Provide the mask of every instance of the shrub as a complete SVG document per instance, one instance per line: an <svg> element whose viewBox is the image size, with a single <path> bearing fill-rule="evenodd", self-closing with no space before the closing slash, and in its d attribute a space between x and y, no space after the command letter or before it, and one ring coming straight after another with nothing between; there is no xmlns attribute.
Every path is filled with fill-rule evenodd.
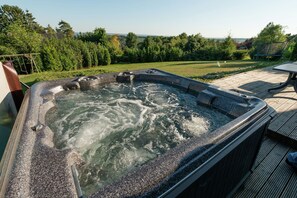
<svg viewBox="0 0 297 198"><path fill-rule="evenodd" d="M68 46L64 43L63 42L59 49L59 55L62 66L64 71L68 71L77 69L77 65L78 63L75 52Z"/></svg>
<svg viewBox="0 0 297 198"><path fill-rule="evenodd" d="M233 53L233 58L236 60L241 60L245 59L248 55L248 50L238 50Z"/></svg>
<svg viewBox="0 0 297 198"><path fill-rule="evenodd" d="M88 48L90 53L92 64L92 66L98 66L98 58L97 53L98 49L96 45L96 44L89 42L88 41L87 46Z"/></svg>
<svg viewBox="0 0 297 198"><path fill-rule="evenodd" d="M110 54L107 48L104 48L103 51L103 56L102 65L110 65L111 63L111 59Z"/></svg>
<svg viewBox="0 0 297 198"><path fill-rule="evenodd" d="M297 61L297 42L296 42L293 50L291 54L290 60L291 59L293 61Z"/></svg>
<svg viewBox="0 0 297 198"><path fill-rule="evenodd" d="M136 48L125 48L124 53L122 57L121 61L125 62L132 63L140 62L140 57L139 59L140 54L139 50Z"/></svg>
<svg viewBox="0 0 297 198"><path fill-rule="evenodd" d="M60 60L59 55L56 49L55 44L56 46L55 40L51 39L49 39L42 43L40 54L41 52L41 58L43 65L42 71L48 71L50 70L53 71L62 71L63 68L61 63Z"/></svg>
<svg viewBox="0 0 297 198"><path fill-rule="evenodd" d="M77 40L76 42L78 42L79 49L81 53L82 57L82 67L91 67L92 65L92 60L91 55L87 46L86 43L82 42L84 41Z"/></svg>
<svg viewBox="0 0 297 198"><path fill-rule="evenodd" d="M8 47L0 45L0 55L1 55L16 54L16 50L14 48L10 47Z"/></svg>
<svg viewBox="0 0 297 198"><path fill-rule="evenodd" d="M181 58L182 58L184 54L182 50L180 48L176 47L173 47L166 50L166 60L169 61L174 61L181 60Z"/></svg>

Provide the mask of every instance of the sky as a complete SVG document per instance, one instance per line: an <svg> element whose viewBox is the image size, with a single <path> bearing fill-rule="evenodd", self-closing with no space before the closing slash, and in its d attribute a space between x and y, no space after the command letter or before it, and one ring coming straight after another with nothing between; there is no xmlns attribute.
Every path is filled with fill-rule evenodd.
<svg viewBox="0 0 297 198"><path fill-rule="evenodd" d="M200 33L203 37L218 38L222 38L230 35L235 38L248 38L256 36L270 21L285 26L285 33L297 34L297 0L287 0L283 1L277 0L180 0L46 0L0 0L0 5L6 4L11 5L15 5L32 13L38 23L45 27L49 24L53 27L57 27L60 20L64 20L70 24L75 32L81 32L92 31L97 27L105 28L108 33L112 33L125 34L129 32L133 32L137 34L152 35L175 36L184 32L189 35Z"/></svg>

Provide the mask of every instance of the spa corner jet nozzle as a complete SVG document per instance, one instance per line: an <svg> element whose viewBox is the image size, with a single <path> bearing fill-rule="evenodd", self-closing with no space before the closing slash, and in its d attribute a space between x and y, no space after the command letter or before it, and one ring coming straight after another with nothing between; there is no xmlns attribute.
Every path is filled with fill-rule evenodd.
<svg viewBox="0 0 297 198"><path fill-rule="evenodd" d="M72 81L67 83L63 86L64 90L68 91L66 90L73 90L81 88L80 87L80 86L79 82L75 81Z"/></svg>
<svg viewBox="0 0 297 198"><path fill-rule="evenodd" d="M151 74L155 73L157 71L154 69L150 69L146 71L146 73Z"/></svg>
<svg viewBox="0 0 297 198"><path fill-rule="evenodd" d="M73 90L80 89L85 90L95 86L99 84L100 82L100 78L96 76L86 76L82 77L79 77L72 81L67 83L63 86L64 90Z"/></svg>
<svg viewBox="0 0 297 198"><path fill-rule="evenodd" d="M35 132L37 132L41 130L44 126L44 125L39 123L39 124L34 125L36 126L31 127L31 129Z"/></svg>
<svg viewBox="0 0 297 198"><path fill-rule="evenodd" d="M123 83L126 82L132 82L135 76L133 73L134 72L122 72L118 74L116 78L116 81L119 82Z"/></svg>

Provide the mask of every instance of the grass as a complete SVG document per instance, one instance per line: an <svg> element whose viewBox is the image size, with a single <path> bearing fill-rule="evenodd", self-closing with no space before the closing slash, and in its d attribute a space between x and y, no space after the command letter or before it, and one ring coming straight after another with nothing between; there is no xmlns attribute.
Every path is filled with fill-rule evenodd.
<svg viewBox="0 0 297 198"><path fill-rule="evenodd" d="M130 70L138 70L142 69L155 68L186 77L198 80L209 82L212 80L224 77L230 75L251 70L265 67L277 64L279 62L269 61L254 61L248 60L244 61L221 61L219 67L217 61L186 61L164 62L146 63L124 64L114 64L106 66L100 66L84 69L72 71L52 72L47 72L37 73L26 75L20 75L20 80L30 86L35 83L41 81L53 80L63 78L72 78L77 76L94 75L102 73L113 72L120 72Z"/></svg>

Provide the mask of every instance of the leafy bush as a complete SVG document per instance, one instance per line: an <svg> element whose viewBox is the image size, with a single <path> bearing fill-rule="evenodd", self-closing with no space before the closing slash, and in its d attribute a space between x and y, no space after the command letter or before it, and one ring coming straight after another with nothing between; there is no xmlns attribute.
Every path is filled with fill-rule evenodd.
<svg viewBox="0 0 297 198"><path fill-rule="evenodd" d="M77 40L76 42L78 42L79 49L81 53L83 59L82 60L82 67L91 67L92 65L92 60L91 55L87 46L86 43L85 43L81 41Z"/></svg>
<svg viewBox="0 0 297 198"><path fill-rule="evenodd" d="M41 59L43 63L43 67L42 70L45 71L62 71L63 68L60 60L59 55L57 51L55 46L56 44L56 40L52 39L49 39L42 43L40 54L41 52Z"/></svg>
<svg viewBox="0 0 297 198"><path fill-rule="evenodd" d="M242 60L246 58L249 54L249 51L247 50L238 50L233 53L233 58L236 60Z"/></svg>
<svg viewBox="0 0 297 198"><path fill-rule="evenodd" d="M78 62L76 54L74 50L72 49L67 41L63 41L63 39L59 44L59 46L58 51L60 55L59 54L60 61L62 65L62 67L64 71L68 71L77 69Z"/></svg>
<svg viewBox="0 0 297 198"><path fill-rule="evenodd" d="M292 51L291 55L290 60L295 61L297 61L297 42L296 42L293 50Z"/></svg>
<svg viewBox="0 0 297 198"><path fill-rule="evenodd" d="M166 49L166 61L176 61L181 60L184 54L182 50L180 48L176 47L171 47L173 48Z"/></svg>
<svg viewBox="0 0 297 198"><path fill-rule="evenodd" d="M122 62L135 63L140 62L140 53L139 49L135 48L125 48L123 56L122 55L121 60Z"/></svg>
<svg viewBox="0 0 297 198"><path fill-rule="evenodd" d="M101 65L109 65L111 63L111 59L108 49L100 44L97 45L97 50L98 64Z"/></svg>
<svg viewBox="0 0 297 198"><path fill-rule="evenodd" d="M102 65L110 65L111 63L111 59L110 54L107 48L104 48L103 51L103 56Z"/></svg>
<svg viewBox="0 0 297 198"><path fill-rule="evenodd" d="M97 53L98 49L96 45L96 44L89 42L87 43L86 43L90 53L92 64L92 66L98 66L98 58Z"/></svg>

